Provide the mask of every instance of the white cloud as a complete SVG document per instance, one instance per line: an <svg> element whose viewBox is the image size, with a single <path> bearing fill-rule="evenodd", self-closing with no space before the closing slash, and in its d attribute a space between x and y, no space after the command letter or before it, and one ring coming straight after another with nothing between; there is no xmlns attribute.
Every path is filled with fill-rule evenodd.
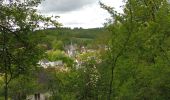
<svg viewBox="0 0 170 100"><path fill-rule="evenodd" d="M67 12L79 9L85 6L93 3L97 1L98 0L46 0L44 1L43 1L39 7L40 10L47 13L52 12L61 12L59 13L63 12Z"/></svg>
<svg viewBox="0 0 170 100"><path fill-rule="evenodd" d="M53 3L49 9L47 10L51 10L49 12L45 11L41 12L47 15L59 15L60 17L59 22L61 22L64 26L65 27L78 27L89 28L102 27L104 22L106 22L106 18L108 18L111 16L106 12L108 11L103 10L98 3L98 0L63 0L55 0L58 2ZM120 6L123 5L122 0L101 0L101 2L105 3L105 4L113 7L119 12L123 12ZM72 1L72 4L68 4L65 5L80 5L75 7L69 6L68 8L64 6L56 7L58 5L62 5L61 3L71 2ZM46 7L47 6L52 3L52 2L50 3L45 3L47 4ZM75 4L73 4L77 1L79 1L79 3ZM60 1L60 3L55 5L54 7L55 3L59 2ZM84 5L82 7L82 1ZM60 10L59 12L59 8L61 8ZM51 1L53 0L48 0ZM93 1L93 3L91 2ZM45 4L43 5L45 6ZM68 9L69 8L71 9ZM66 13L63 13L64 12Z"/></svg>
<svg viewBox="0 0 170 100"><path fill-rule="evenodd" d="M78 27L89 28L100 27L104 26L101 24L105 22L105 17L106 19L109 15L106 11L102 10L99 5L95 6L97 5L92 5L87 7L86 7L81 10L68 13L59 15L61 16L61 17L59 21L63 23L66 27Z"/></svg>

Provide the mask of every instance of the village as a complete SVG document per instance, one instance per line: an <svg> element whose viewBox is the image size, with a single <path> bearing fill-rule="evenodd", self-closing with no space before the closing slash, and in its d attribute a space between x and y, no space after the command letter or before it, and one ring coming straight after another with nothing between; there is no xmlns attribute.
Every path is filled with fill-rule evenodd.
<svg viewBox="0 0 170 100"><path fill-rule="evenodd" d="M76 44L71 44L73 43L69 44L71 45L65 46L64 54L73 59L74 59L74 67L75 65L76 69L81 68L81 67L83 63L83 61L78 57L79 55L91 52L96 52L96 50L90 49L86 48L88 47L83 46L79 48L78 47ZM68 71L68 68L69 66L66 67L66 66L62 60L52 61L47 60L49 59L44 59L38 62L40 63L37 64L41 65L38 67L42 67L46 69L47 68L53 68L63 71Z"/></svg>
<svg viewBox="0 0 170 100"><path fill-rule="evenodd" d="M0 0L0 100L170 100L170 71L170 0Z"/></svg>

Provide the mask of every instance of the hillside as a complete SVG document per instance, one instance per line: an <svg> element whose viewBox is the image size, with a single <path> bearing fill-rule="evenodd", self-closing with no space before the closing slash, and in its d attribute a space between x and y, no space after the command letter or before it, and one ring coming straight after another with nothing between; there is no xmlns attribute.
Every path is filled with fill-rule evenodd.
<svg viewBox="0 0 170 100"><path fill-rule="evenodd" d="M103 41L105 37L106 39L109 34L109 32L105 30L107 29L101 28L97 28L87 29L77 28L73 29L67 28L60 28L56 29L52 28L53 29L48 29L44 30L36 31L37 37L44 37L40 39L40 44L43 43L45 43L49 48L53 48L52 47L53 44L57 44L57 42L60 42L63 46L68 45L72 43L73 44L77 44L79 46L87 46L92 47L92 45L98 43L96 42L101 41L100 37L101 39L101 36Z"/></svg>

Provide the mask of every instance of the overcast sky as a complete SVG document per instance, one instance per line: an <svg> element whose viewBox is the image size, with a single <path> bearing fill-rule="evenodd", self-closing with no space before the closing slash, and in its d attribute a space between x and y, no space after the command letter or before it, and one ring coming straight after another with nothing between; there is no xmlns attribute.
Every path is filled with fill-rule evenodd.
<svg viewBox="0 0 170 100"><path fill-rule="evenodd" d="M110 15L105 10L101 9L98 2L100 1L98 0L46 0L42 2L42 3L38 8L42 14L49 15L55 15L60 16L59 20L58 21L63 24L64 27L73 27L71 28L78 27L89 28L102 27L104 22L106 22L106 19L110 17ZM123 5L122 0L99 0L102 2L106 4L107 5L114 7L117 11L122 12L121 8L119 7Z"/></svg>

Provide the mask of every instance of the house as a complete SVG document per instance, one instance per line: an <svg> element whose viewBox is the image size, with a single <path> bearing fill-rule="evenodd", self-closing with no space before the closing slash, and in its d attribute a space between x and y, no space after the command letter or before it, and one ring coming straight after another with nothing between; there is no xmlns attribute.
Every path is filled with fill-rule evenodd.
<svg viewBox="0 0 170 100"><path fill-rule="evenodd" d="M48 68L46 67L50 66L50 64L48 60L44 59L40 61L37 63L41 66L39 67Z"/></svg>
<svg viewBox="0 0 170 100"><path fill-rule="evenodd" d="M49 61L44 59L44 60L39 61L38 65L39 63L40 67L46 68L51 67L56 67L63 66L64 65L62 61L63 60L60 60L52 62Z"/></svg>
<svg viewBox="0 0 170 100"><path fill-rule="evenodd" d="M50 67L62 66L63 64L62 60L57 60L59 61L49 62Z"/></svg>
<svg viewBox="0 0 170 100"><path fill-rule="evenodd" d="M45 94L41 93L36 93L33 95L27 96L27 99L25 100L49 100L50 96L50 94L48 93L43 93Z"/></svg>
<svg viewBox="0 0 170 100"><path fill-rule="evenodd" d="M74 45L71 43L72 44L65 47L66 51L66 54L70 57L75 57L77 53L77 52L76 48L77 49L76 45Z"/></svg>

